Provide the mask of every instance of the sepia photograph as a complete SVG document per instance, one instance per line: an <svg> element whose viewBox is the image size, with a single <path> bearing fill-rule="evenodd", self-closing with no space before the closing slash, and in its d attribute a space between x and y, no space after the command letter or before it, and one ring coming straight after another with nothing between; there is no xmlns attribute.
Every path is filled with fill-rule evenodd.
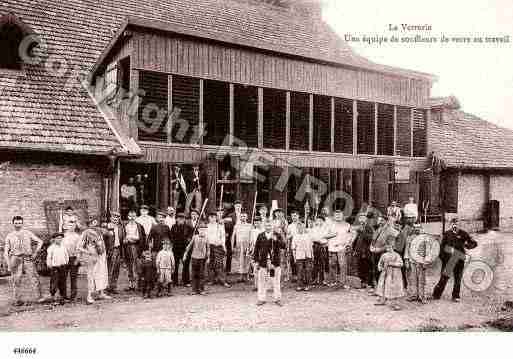
<svg viewBox="0 0 513 359"><path fill-rule="evenodd" d="M58 333L103 332L217 332L284 333L327 332L496 333L513 331L513 4L509 1L450 2L297 0L0 0L0 336L20 332ZM23 342L3 347L14 357L39 353L26 336Z"/></svg>

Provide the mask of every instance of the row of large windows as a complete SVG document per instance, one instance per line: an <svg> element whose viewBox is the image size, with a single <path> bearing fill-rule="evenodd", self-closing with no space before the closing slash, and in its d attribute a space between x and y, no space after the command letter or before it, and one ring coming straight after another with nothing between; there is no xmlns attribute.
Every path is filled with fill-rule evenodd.
<svg viewBox="0 0 513 359"><path fill-rule="evenodd" d="M363 101L356 101L357 121L357 143L353 145L354 100L296 92L290 92L290 102L287 103L287 91L235 84L232 97L229 83L174 75L173 76L141 71L138 85L147 93L139 105L139 140L146 141L219 145L228 144L231 129L237 142L243 141L248 147L259 147L258 123L260 114L262 121L262 147L272 149L286 149L287 131L287 108L290 119L289 149L300 151L333 152L352 154L355 146L358 154L398 155L403 156L426 156L426 111L409 108ZM172 122L168 123L167 107L171 101L174 114ZM204 128L202 141L197 128L202 117ZM259 108L259 91L262 91L262 102ZM233 129L230 128L230 117L233 116ZM314 118L311 129L310 115Z"/></svg>

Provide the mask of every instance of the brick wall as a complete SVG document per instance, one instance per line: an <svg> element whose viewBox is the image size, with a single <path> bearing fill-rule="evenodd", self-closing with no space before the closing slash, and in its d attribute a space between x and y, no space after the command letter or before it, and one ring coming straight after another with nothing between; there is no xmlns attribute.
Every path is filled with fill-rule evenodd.
<svg viewBox="0 0 513 359"><path fill-rule="evenodd" d="M487 199L487 176L480 174L467 174L463 173L459 178L458 189L458 215L461 219L474 220L482 219Z"/></svg>
<svg viewBox="0 0 513 359"><path fill-rule="evenodd" d="M495 200L499 201L500 205L499 211L500 217L500 226L503 228L513 228L513 175L490 175L490 200Z"/></svg>
<svg viewBox="0 0 513 359"><path fill-rule="evenodd" d="M12 230L11 221L13 216L18 214L22 215L28 228L37 231L46 231L46 225L43 201L67 199L76 200L83 199L87 200L89 213L96 215L100 210L102 194L101 190L102 175L99 170L102 162L96 162L96 166L89 162L76 160L64 162L60 160L52 161L44 160L28 161L11 161L5 170L0 170L0 247L6 234Z"/></svg>

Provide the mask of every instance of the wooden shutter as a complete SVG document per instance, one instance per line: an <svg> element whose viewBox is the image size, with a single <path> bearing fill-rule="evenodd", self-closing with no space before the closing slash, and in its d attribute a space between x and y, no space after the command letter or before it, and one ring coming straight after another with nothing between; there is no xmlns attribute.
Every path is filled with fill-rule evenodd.
<svg viewBox="0 0 513 359"><path fill-rule="evenodd" d="M168 102L168 75L144 71L140 71L139 88L144 90L145 94L142 98L139 106L138 117L139 124L138 129L138 140L143 141L168 142L166 128L167 124Z"/></svg>
<svg viewBox="0 0 513 359"><path fill-rule="evenodd" d="M286 91L278 90L263 88L263 148L280 149L285 149L286 133Z"/></svg>
<svg viewBox="0 0 513 359"><path fill-rule="evenodd" d="M403 107L397 107L397 154L400 156L405 156L410 157L411 155L411 118L411 109Z"/></svg>
<svg viewBox="0 0 513 359"><path fill-rule="evenodd" d="M375 121L375 114L374 116L375 108L374 103L362 101L358 101L358 121L357 125L358 129L357 138L358 138L357 149L358 154L375 154L375 149L374 145L375 135L374 136L375 129L374 125Z"/></svg>
<svg viewBox="0 0 513 359"><path fill-rule="evenodd" d="M290 143L290 149L292 150L309 151L309 95L304 93L291 92L290 97L290 120L291 124Z"/></svg>
<svg viewBox="0 0 513 359"><path fill-rule="evenodd" d="M314 95L314 107L313 144L313 150L321 152L331 152L331 98L327 96Z"/></svg>
<svg viewBox="0 0 513 359"><path fill-rule="evenodd" d="M208 80L204 80L204 121L206 133L204 137L204 144L209 145L220 145L224 142L225 138L229 133L230 128L229 123L230 110L229 97L229 84L224 82Z"/></svg>
<svg viewBox="0 0 513 359"><path fill-rule="evenodd" d="M195 129L199 123L199 103L200 83L199 79L181 76L173 75L172 82L172 93L173 111L181 110L179 118L183 121L187 123L187 130L184 137L181 136L179 131L181 128L180 123L173 123L172 136L172 142L177 143L184 143L188 144L192 142L197 142L198 140L197 136L194 136Z"/></svg>
<svg viewBox="0 0 513 359"><path fill-rule="evenodd" d="M378 107L378 155L394 155L394 106L385 104L379 104Z"/></svg>
<svg viewBox="0 0 513 359"><path fill-rule="evenodd" d="M413 132L413 155L416 157L421 157L426 156L427 138L427 130L426 121L427 119L426 110L414 109Z"/></svg>
<svg viewBox="0 0 513 359"><path fill-rule="evenodd" d="M353 153L353 100L337 98L335 100L335 137L334 135L335 152L340 153Z"/></svg>
<svg viewBox="0 0 513 359"><path fill-rule="evenodd" d="M254 148L258 147L258 87L239 85L235 85L234 90L234 134L236 138L245 142L248 147Z"/></svg>

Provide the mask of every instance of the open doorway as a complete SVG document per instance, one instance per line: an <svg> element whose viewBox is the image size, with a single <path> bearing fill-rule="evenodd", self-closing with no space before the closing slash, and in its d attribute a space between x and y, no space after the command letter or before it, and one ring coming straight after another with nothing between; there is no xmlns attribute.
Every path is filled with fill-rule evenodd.
<svg viewBox="0 0 513 359"><path fill-rule="evenodd" d="M158 176L157 169L157 164L130 162L121 162L120 187L120 210L123 219L126 219L129 210L134 209L138 210L142 204L150 206L150 214L155 215L157 201L158 185L157 180Z"/></svg>

